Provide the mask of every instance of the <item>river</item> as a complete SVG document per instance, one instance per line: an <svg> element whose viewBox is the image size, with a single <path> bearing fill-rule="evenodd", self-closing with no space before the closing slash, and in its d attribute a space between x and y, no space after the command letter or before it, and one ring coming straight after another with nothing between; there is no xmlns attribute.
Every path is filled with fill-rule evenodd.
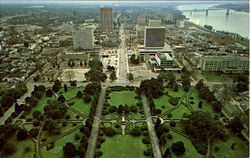
<svg viewBox="0 0 250 158"><path fill-rule="evenodd" d="M190 15L190 11L182 11L183 15L185 15L192 22L198 25L204 26L205 24L213 26L214 30L226 31L235 33L239 34L243 37L247 37L249 40L249 13L230 10L230 14L226 17L226 9L224 10L209 10L208 12L208 16L206 16L206 12L196 12L192 11L192 15ZM176 8L180 10L182 10L207 9L212 7L216 5L217 4L204 4L200 5L196 4L191 4L193 5L180 5Z"/></svg>

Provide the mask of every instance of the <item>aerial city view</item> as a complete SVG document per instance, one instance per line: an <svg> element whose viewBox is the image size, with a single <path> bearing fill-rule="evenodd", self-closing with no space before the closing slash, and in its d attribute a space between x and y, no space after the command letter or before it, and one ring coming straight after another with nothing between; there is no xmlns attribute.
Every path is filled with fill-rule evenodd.
<svg viewBox="0 0 250 158"><path fill-rule="evenodd" d="M25 0L0 0L0 158L185 158L249 158L249 1L125 1Z"/></svg>

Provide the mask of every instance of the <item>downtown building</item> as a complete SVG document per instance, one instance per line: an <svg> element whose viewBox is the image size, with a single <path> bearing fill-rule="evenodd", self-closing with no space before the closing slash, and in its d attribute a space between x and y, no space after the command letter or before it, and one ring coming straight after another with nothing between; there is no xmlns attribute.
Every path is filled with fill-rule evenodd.
<svg viewBox="0 0 250 158"><path fill-rule="evenodd" d="M145 26L146 24L146 18L145 14L141 14L137 16L137 24L140 26Z"/></svg>
<svg viewBox="0 0 250 158"><path fill-rule="evenodd" d="M83 27L75 27L73 31L73 43L74 49L80 49L89 50L94 49L95 45L94 44L95 39L94 36L94 30L93 26L87 26Z"/></svg>
<svg viewBox="0 0 250 158"><path fill-rule="evenodd" d="M215 72L232 73L247 73L249 70L249 61L248 57L232 56L204 56L200 61L200 67L203 72Z"/></svg>
<svg viewBox="0 0 250 158"><path fill-rule="evenodd" d="M161 27L162 26L158 27L145 27L144 32L144 45L146 49L160 49L164 48L165 40L165 27Z"/></svg>
<svg viewBox="0 0 250 158"><path fill-rule="evenodd" d="M113 9L110 7L102 7L104 8L100 8L100 14L101 26L101 30L105 32L109 32L113 31Z"/></svg>

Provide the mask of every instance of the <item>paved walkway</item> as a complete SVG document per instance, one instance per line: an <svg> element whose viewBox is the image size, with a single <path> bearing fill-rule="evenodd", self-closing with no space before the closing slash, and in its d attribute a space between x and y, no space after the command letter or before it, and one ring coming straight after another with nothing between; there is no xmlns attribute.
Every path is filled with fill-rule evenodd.
<svg viewBox="0 0 250 158"><path fill-rule="evenodd" d="M85 157L88 158L94 158L95 156L96 143L98 135L99 127L101 121L100 120L102 115L103 105L105 99L106 87L102 87L102 88L99 99L98 104L96 111L96 115L94 119L93 127L91 133L91 135L88 142L89 142Z"/></svg>
<svg viewBox="0 0 250 158"><path fill-rule="evenodd" d="M147 99L145 95L142 95L142 98L144 110L147 122L149 134L151 142L154 158L160 158L162 157L161 154L159 145L157 136L156 135L153 122L152 119L149 106L148 105Z"/></svg>

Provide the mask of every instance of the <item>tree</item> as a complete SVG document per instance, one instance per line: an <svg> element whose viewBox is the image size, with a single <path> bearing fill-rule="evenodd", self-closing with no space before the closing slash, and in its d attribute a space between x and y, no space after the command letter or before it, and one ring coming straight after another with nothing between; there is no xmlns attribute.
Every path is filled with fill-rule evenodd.
<svg viewBox="0 0 250 158"><path fill-rule="evenodd" d="M85 95L83 99L85 103L90 103L92 99L91 98L89 95Z"/></svg>
<svg viewBox="0 0 250 158"><path fill-rule="evenodd" d="M204 84L202 80L199 80L197 84L196 85L196 89L199 90L204 87Z"/></svg>
<svg viewBox="0 0 250 158"><path fill-rule="evenodd" d="M28 135L27 131L23 129L19 129L17 135L17 140L22 141L20 140L25 140L28 136Z"/></svg>
<svg viewBox="0 0 250 158"><path fill-rule="evenodd" d="M53 92L56 92L54 93L58 92L60 87L58 85L54 84L52 88Z"/></svg>
<svg viewBox="0 0 250 158"><path fill-rule="evenodd" d="M46 92L46 96L49 97L51 97L53 94L52 90L50 89L49 88Z"/></svg>
<svg viewBox="0 0 250 158"><path fill-rule="evenodd" d="M178 90L178 84L176 83L174 83L173 88L173 89L176 93Z"/></svg>
<svg viewBox="0 0 250 158"><path fill-rule="evenodd" d="M116 133L111 127L109 127L105 129L105 134L110 137L114 136Z"/></svg>
<svg viewBox="0 0 250 158"><path fill-rule="evenodd" d="M100 82L91 82L93 83L89 83L84 90L85 93L91 95L95 95L93 94L97 91L100 91L101 90L101 86Z"/></svg>
<svg viewBox="0 0 250 158"><path fill-rule="evenodd" d="M91 69L96 68L94 69L100 70L103 66L101 61L95 58L95 59L90 60L89 62L89 66Z"/></svg>
<svg viewBox="0 0 250 158"><path fill-rule="evenodd" d="M68 88L66 84L64 84L64 91L67 92Z"/></svg>
<svg viewBox="0 0 250 158"><path fill-rule="evenodd" d="M133 81L134 80L133 75L132 73L128 73L128 79L129 81Z"/></svg>
<svg viewBox="0 0 250 158"><path fill-rule="evenodd" d="M169 103L172 105L177 105L178 103L178 99L175 97L170 97L169 99Z"/></svg>
<svg viewBox="0 0 250 158"><path fill-rule="evenodd" d="M77 95L78 98L82 98L83 95L81 91L79 91L78 90Z"/></svg>
<svg viewBox="0 0 250 158"><path fill-rule="evenodd" d="M112 71L111 75L110 76L110 80L114 81L115 80L117 79L116 75L116 71Z"/></svg>
<svg viewBox="0 0 250 158"><path fill-rule="evenodd" d="M110 113L112 113L116 112L117 108L114 106L109 106L108 110L109 110Z"/></svg>
<svg viewBox="0 0 250 158"><path fill-rule="evenodd" d="M137 113L138 110L136 106L134 105L133 105L130 107L130 111L134 113Z"/></svg>
<svg viewBox="0 0 250 158"><path fill-rule="evenodd" d="M236 118L232 119L226 127L231 129L234 133L240 133L243 128L242 122L239 120L241 120L240 117L234 117Z"/></svg>
<svg viewBox="0 0 250 158"><path fill-rule="evenodd" d="M74 88L77 86L77 82L75 81L70 81L70 86Z"/></svg>
<svg viewBox="0 0 250 158"><path fill-rule="evenodd" d="M140 127L136 127L131 130L131 135L136 136L137 137L141 135L141 128Z"/></svg>
<svg viewBox="0 0 250 158"><path fill-rule="evenodd" d="M74 157L76 156L76 149L75 145L70 142L67 142L65 146L63 147L64 155L67 157L71 157L69 158Z"/></svg>
<svg viewBox="0 0 250 158"><path fill-rule="evenodd" d="M167 148L163 156L163 158L169 158L170 154L170 148Z"/></svg>
<svg viewBox="0 0 250 158"><path fill-rule="evenodd" d="M200 110L202 107L202 101L200 101L198 107L199 105Z"/></svg>
<svg viewBox="0 0 250 158"><path fill-rule="evenodd" d="M178 141L178 142L172 144L172 148L171 146L173 152L177 155L182 155L185 151L184 143L182 141Z"/></svg>
<svg viewBox="0 0 250 158"><path fill-rule="evenodd" d="M221 102L217 101L213 101L212 103L212 107L214 112L219 113L221 112L222 105Z"/></svg>
<svg viewBox="0 0 250 158"><path fill-rule="evenodd" d="M8 155L9 154L11 154L15 152L16 148L14 144L12 143L6 143L3 148L4 153Z"/></svg>
<svg viewBox="0 0 250 158"><path fill-rule="evenodd" d="M139 58L137 56L137 59L134 53L130 58L130 61L134 64L139 64Z"/></svg>
<svg viewBox="0 0 250 158"><path fill-rule="evenodd" d="M33 118L37 119L38 121L41 115L41 112L37 110L34 110L32 114Z"/></svg>
<svg viewBox="0 0 250 158"><path fill-rule="evenodd" d="M106 74L101 71L103 70L94 69L90 69L89 71L84 74L87 81L105 81L107 79L107 75Z"/></svg>
<svg viewBox="0 0 250 158"><path fill-rule="evenodd" d="M58 102L59 101L62 103L64 103L66 100L64 96L62 95L61 94L58 98Z"/></svg>
<svg viewBox="0 0 250 158"><path fill-rule="evenodd" d="M206 143L217 135L220 135L222 132L223 127L222 123L219 122L212 118L209 113L208 113L201 111L195 111L188 116L189 119L187 120L181 120L181 125L183 128L185 133L191 137L192 137L198 141L205 143Z"/></svg>
<svg viewBox="0 0 250 158"><path fill-rule="evenodd" d="M29 132L30 136L32 136L34 138L38 136L39 130L38 128L32 128L32 130L31 128Z"/></svg>

